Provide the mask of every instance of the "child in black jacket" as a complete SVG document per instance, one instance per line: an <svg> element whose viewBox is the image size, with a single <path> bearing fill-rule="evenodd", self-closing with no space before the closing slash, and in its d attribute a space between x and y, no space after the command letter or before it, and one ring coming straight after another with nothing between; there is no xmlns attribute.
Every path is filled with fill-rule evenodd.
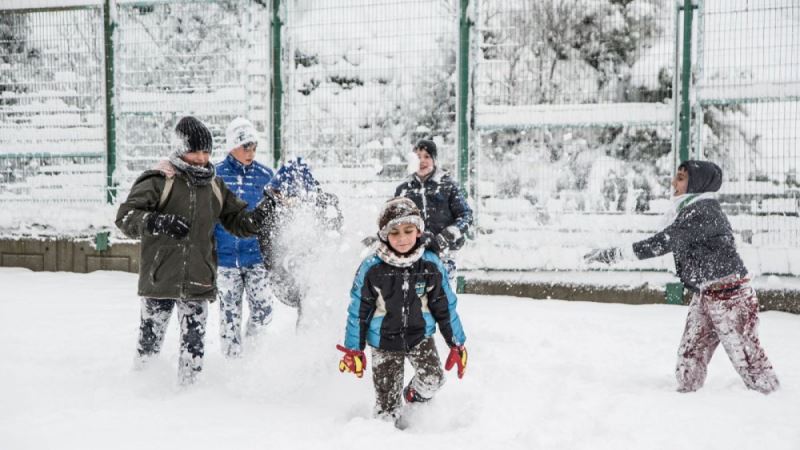
<svg viewBox="0 0 800 450"><path fill-rule="evenodd" d="M366 343L372 347L373 363L373 381L376 392L375 415L380 418L398 420L401 403L401 393L407 403L428 401L444 383L444 376L433 337L437 325L450 349L445 369L449 370L457 364L459 379L463 376L467 361L467 352L464 345L466 339L456 307L457 300L447 280L447 272L442 262L436 254L426 249L419 239L425 227L420 211L410 199L394 198L385 204L379 220L379 245L375 253L364 260L358 270L352 288L344 344L336 347L345 353L340 363L340 371L352 372L361 378L366 362L364 350ZM415 369L415 374L407 387L403 388L403 370L406 357Z"/></svg>
<svg viewBox="0 0 800 450"><path fill-rule="evenodd" d="M674 190L673 208L667 213L666 228L649 238L635 243L629 248L614 248L595 250L584 256L585 261L610 264L622 259L645 259L673 252L677 273L684 285L694 293L690 305L684 333L679 349L676 373L680 393L698 390L705 382L707 366L718 344L722 344L736 370L748 388L767 394L779 388L779 382L767 357L760 344L757 333L758 317L758 299L750 283L747 270L737 252L731 226L713 193L720 189L722 181L722 170L713 162L689 160L681 164L672 183Z"/></svg>

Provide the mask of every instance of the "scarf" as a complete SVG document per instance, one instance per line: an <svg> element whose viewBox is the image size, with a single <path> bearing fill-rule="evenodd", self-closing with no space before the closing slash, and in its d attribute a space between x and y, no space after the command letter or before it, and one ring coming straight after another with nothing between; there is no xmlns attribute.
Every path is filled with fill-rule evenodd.
<svg viewBox="0 0 800 450"><path fill-rule="evenodd" d="M169 156L169 162L178 170L186 174L192 184L199 186L208 185L215 176L215 166L210 163L204 167L199 167L191 165L182 160L176 151Z"/></svg>
<svg viewBox="0 0 800 450"><path fill-rule="evenodd" d="M418 245L415 249L404 255L400 255L390 248L388 244L382 241L381 240L376 250L376 255L384 262L392 266L404 268L409 267L421 258L425 250L425 245Z"/></svg>
<svg viewBox="0 0 800 450"><path fill-rule="evenodd" d="M669 209L664 214L662 219L661 228L663 229L671 225L675 220L681 211L688 206L697 202L698 201L708 199L716 199L715 193L711 192L704 192L702 193L690 193L672 197L672 203Z"/></svg>

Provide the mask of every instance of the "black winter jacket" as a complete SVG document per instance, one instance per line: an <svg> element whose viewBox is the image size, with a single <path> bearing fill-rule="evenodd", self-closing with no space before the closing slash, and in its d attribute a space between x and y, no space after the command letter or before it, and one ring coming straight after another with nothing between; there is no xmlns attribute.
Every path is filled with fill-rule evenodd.
<svg viewBox="0 0 800 450"><path fill-rule="evenodd" d="M449 226L454 225L458 228L462 236L466 234L473 221L473 213L455 182L451 179L449 175L437 168L431 176L423 184L417 175L413 174L404 182L396 188L395 197L406 197L412 200L423 214L426 230L436 235ZM456 249L463 245L464 237L451 244L450 248Z"/></svg>
<svg viewBox="0 0 800 450"><path fill-rule="evenodd" d="M747 276L747 270L736 249L732 228L719 203L713 199L704 199L690 205L681 210L674 222L662 231L647 239L633 244L633 251L640 260L662 255L672 251L678 276L687 288L697 293L709 282L731 275Z"/></svg>

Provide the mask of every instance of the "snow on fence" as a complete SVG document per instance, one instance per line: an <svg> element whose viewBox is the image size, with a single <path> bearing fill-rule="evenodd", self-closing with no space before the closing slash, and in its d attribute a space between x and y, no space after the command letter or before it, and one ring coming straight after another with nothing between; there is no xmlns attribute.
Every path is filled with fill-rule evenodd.
<svg viewBox="0 0 800 450"><path fill-rule="evenodd" d="M273 23L268 1L113 1L113 116L106 117L105 103L103 2L72 0L9 1L0 4L0 202L14 205L0 220L4 232L28 232L34 226L69 232L112 228L105 190L110 166L118 197L124 197L134 177L168 152L171 130L179 116L193 113L209 124L215 139L214 160L224 157L224 126L238 114L249 118L261 133L258 160L272 164L272 128L280 126L283 157L305 156L327 188L341 196L356 227L371 228L375 206L390 195L405 173L406 153L419 137L436 136L440 166L452 170L456 160L456 99L459 62L468 61L471 135L467 187L477 214L476 240L463 252L467 268L574 268L574 256L590 246L629 240L654 231L665 202L676 160L676 104L683 17L668 0L570 2L527 0L469 2L471 47L465 61L458 53L459 2L432 0L352 0L345 2L280 2L280 64L284 93L280 117L271 117L273 86L270 44ZM791 252L771 254L773 248L800 248L797 165L800 136L800 5L782 0L705 0L698 3L693 30L691 156L719 162L727 176L721 196L745 253L760 255L754 263L780 273L795 273ZM113 142L107 142L107 121L116 126Z"/></svg>

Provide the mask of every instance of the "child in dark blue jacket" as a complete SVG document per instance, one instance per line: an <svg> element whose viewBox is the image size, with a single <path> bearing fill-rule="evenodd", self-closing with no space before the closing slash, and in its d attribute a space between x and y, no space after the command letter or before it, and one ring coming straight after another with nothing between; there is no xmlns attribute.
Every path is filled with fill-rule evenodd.
<svg viewBox="0 0 800 450"><path fill-rule="evenodd" d="M457 300L447 280L447 272L442 262L436 254L426 249L419 239L426 226L419 210L408 198L395 198L386 203L379 219L379 245L374 255L368 256L359 267L352 287L344 343L336 347L345 353L340 363L340 371L352 372L361 377L367 363L363 350L368 343L372 348L373 383L376 391L375 415L380 418L398 420L402 397L408 403L428 401L443 384L445 379L433 337L437 324L450 350L445 368L449 370L457 364L459 379L463 376L467 361L467 352L464 345L466 339L456 307ZM403 370L406 357L415 369L415 375L407 386L403 389Z"/></svg>
<svg viewBox="0 0 800 450"><path fill-rule="evenodd" d="M231 358L240 356L242 349L242 339L241 335L243 306L243 298L246 292L249 309L249 318L245 333L249 338L256 335L272 320L272 296L257 238L237 238L217 224L215 228L216 246L218 261L217 282L220 307L220 334L222 351L225 356ZM252 124L240 116L232 121L226 131L226 142L229 153L225 159L216 165L216 173L233 193L248 204L248 210L253 209L262 197L263 190L273 176L272 170L254 160L258 141L256 131Z"/></svg>
<svg viewBox="0 0 800 450"><path fill-rule="evenodd" d="M672 183L674 190L673 207L667 214L665 221L666 228L649 238L635 243L630 248L613 248L592 251L584 257L587 262L613 263L621 259L643 259L673 253L677 273L684 285L694 293L690 305L684 333L679 350L676 372L680 392L696 391L704 384L708 364L717 346L721 343L733 365L748 388L767 394L779 388L778 380L758 338L758 299L751 285L747 270L737 252L731 226L713 193L720 189L722 181L722 170L713 162L689 160L681 164Z"/></svg>

